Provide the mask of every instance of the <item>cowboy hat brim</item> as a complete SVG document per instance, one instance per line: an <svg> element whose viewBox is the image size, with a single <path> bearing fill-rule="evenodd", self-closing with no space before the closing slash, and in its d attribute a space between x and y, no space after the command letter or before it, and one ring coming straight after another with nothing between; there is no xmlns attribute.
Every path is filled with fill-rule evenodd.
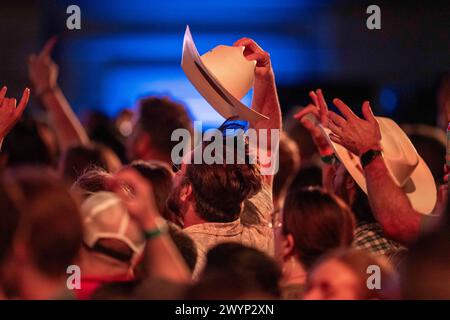
<svg viewBox="0 0 450 320"><path fill-rule="evenodd" d="M227 91L207 68L203 63L197 50L188 26L187 26L184 38L181 66L184 72L189 80L208 103L221 115L225 118L236 117L237 120L244 120L252 122L269 119L269 118L247 107Z"/></svg>

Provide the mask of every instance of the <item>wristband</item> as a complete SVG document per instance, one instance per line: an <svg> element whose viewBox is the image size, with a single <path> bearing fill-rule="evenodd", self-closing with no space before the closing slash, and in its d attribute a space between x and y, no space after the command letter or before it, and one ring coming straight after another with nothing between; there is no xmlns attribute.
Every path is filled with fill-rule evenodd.
<svg viewBox="0 0 450 320"><path fill-rule="evenodd" d="M165 233L169 230L167 223L163 218L159 217L155 217L155 220L156 228L148 230L144 230L144 237L146 240L150 240L155 238Z"/></svg>
<svg viewBox="0 0 450 320"><path fill-rule="evenodd" d="M322 162L326 163L324 164L332 165L336 163L337 161L337 159L335 155L333 154L325 156L323 156L321 158Z"/></svg>
<svg viewBox="0 0 450 320"><path fill-rule="evenodd" d="M379 150L370 150L361 155L360 160L362 167L364 168L374 160L377 156L381 156L382 154L383 153Z"/></svg>

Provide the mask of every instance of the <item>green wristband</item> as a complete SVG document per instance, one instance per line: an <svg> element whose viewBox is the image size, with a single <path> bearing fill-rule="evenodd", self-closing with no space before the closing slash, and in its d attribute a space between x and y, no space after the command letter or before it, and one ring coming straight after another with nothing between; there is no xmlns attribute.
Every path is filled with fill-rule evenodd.
<svg viewBox="0 0 450 320"><path fill-rule="evenodd" d="M330 154L332 155L323 156L322 155L321 160L326 164L332 165L337 162L335 161L337 160L334 154Z"/></svg>
<svg viewBox="0 0 450 320"><path fill-rule="evenodd" d="M156 227L156 228L149 230L144 230L143 235L144 233L144 237L146 240L150 240L155 238L167 232L169 227L168 227L167 223L163 218L159 217L155 217Z"/></svg>
<svg viewBox="0 0 450 320"><path fill-rule="evenodd" d="M159 229L160 228L155 228L157 229L149 230L144 231L144 237L146 240L150 240L155 238L159 236L164 233L164 231Z"/></svg>

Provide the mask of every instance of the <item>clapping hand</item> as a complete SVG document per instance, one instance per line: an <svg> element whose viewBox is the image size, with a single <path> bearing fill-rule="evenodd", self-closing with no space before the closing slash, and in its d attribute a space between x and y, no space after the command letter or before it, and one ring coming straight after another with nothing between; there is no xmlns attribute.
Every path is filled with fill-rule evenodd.
<svg viewBox="0 0 450 320"><path fill-rule="evenodd" d="M326 137L323 132L317 124L307 117L308 114L313 114L319 123L324 127L328 127L328 108L321 89L314 91L310 91L309 95L314 103L309 104L303 109L293 116L294 118L300 121L304 128L308 130L311 135L314 142L321 156L328 156L333 154L333 150L330 145Z"/></svg>
<svg viewBox="0 0 450 320"><path fill-rule="evenodd" d="M332 132L330 135L330 139L346 148L346 149L359 156L370 150L381 150L381 134L379 125L371 109L369 102L365 101L362 106L362 111L364 118L360 118L352 112L352 110L343 102L339 99L334 99L333 102L340 111L342 115L342 117L331 111L328 113L329 121L328 126Z"/></svg>

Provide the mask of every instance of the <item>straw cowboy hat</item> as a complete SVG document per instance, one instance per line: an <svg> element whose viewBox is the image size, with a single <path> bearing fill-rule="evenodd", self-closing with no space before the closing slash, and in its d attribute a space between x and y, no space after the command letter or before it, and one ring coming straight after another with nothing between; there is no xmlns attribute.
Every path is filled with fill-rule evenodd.
<svg viewBox="0 0 450 320"><path fill-rule="evenodd" d="M376 117L380 127L381 135L381 144L383 152L383 157L387 167L397 185L401 187L405 192L410 200L413 207L419 212L423 214L430 214L434 209L437 199L437 191L435 182L431 172L427 165L419 155L408 137L402 129L393 120L383 117ZM367 188L366 181L360 161L359 157L352 153L342 146L333 142L328 138L329 142L332 146L336 155L362 190L367 194ZM328 136L330 129L324 129Z"/></svg>
<svg viewBox="0 0 450 320"><path fill-rule="evenodd" d="M245 47L239 47L219 45L210 51L200 57L194 42L188 26L187 25L183 43L183 49L181 66L187 77L197 90L214 109L225 118L236 117L237 120L256 121L269 118L249 108L239 101L249 92L253 85L254 71L257 61L250 61L245 58L243 54Z"/></svg>

